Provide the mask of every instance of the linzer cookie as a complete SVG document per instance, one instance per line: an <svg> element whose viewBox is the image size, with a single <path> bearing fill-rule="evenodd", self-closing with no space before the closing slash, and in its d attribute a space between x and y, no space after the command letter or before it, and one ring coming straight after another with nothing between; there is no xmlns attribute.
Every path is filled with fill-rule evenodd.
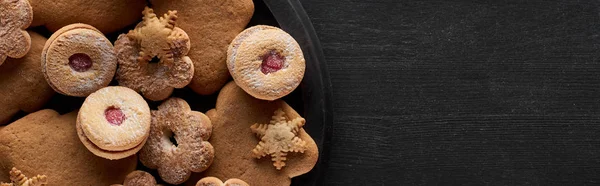
<svg viewBox="0 0 600 186"><path fill-rule="evenodd" d="M227 65L230 73L237 84L249 94L259 99L268 100L276 100L292 92L300 83L303 78L305 70L305 60L302 52L297 42L291 36L281 29L272 26L258 25L245 30L234 39L229 47L227 54Z"/></svg>
<svg viewBox="0 0 600 186"><path fill-rule="evenodd" d="M12 167L17 167L24 175L31 176L42 174L47 176L47 184L59 186L108 185L116 183L122 183L126 175L135 169L138 157L134 156L118 160L110 160L99 157L90 152L79 140L75 127L77 112L72 112L61 116L53 110L43 110L28 115L6 126L0 128L0 173L0 181L8 181L12 175L8 174Z"/></svg>
<svg viewBox="0 0 600 186"><path fill-rule="evenodd" d="M51 87L47 83L41 71L40 64L40 58L43 47L47 39L35 32L30 32L32 42L32 46L30 52L22 58L17 59L9 58L4 64L0 66L0 95L0 125L6 124L12 117L20 111L30 113L39 110L55 93Z"/></svg>
<svg viewBox="0 0 600 186"><path fill-rule="evenodd" d="M25 176L22 172L14 167L13 167L10 172L10 177L11 183L0 183L0 186L43 186L47 185L47 177L44 175L39 175L29 178Z"/></svg>
<svg viewBox="0 0 600 186"><path fill-rule="evenodd" d="M183 99L175 98L170 98L161 104L157 110L152 110L152 124L150 134L148 141L139 154L141 163L150 169L158 169L159 176L166 182L172 184L179 184L185 182L190 176L192 172L201 172L207 169L212 163L214 156L214 150L212 145L208 141L211 135L212 129L211 122L208 117L200 112L192 111L187 103ZM169 138L174 138L176 143L171 142Z"/></svg>
<svg viewBox="0 0 600 186"><path fill-rule="evenodd" d="M175 25L177 17L175 11L170 11L159 19L150 8L146 8L143 12L144 17L142 22L138 24L136 28L127 34L120 35L115 43L115 50L117 54L119 66L116 77L119 85L131 88L139 92L145 97L154 101L167 99L175 88L182 88L189 84L194 73L194 67L190 58L186 56L190 49L190 40L186 33Z"/></svg>
<svg viewBox="0 0 600 186"><path fill-rule="evenodd" d="M254 12L254 5L252 0L180 0L176 1L170 0L152 0L150 1L157 13L166 13L170 10L178 10L178 15L184 19L184 21L178 22L178 26L187 32L192 42L189 56L194 63L195 71L194 76L189 86L192 89L197 93L204 95L209 95L218 91L222 86L226 84L230 77L226 65L226 58L227 48L232 39L244 29L250 20Z"/></svg>
<svg viewBox="0 0 600 186"><path fill-rule="evenodd" d="M29 34L25 30L31 23L33 19L33 13L32 8L28 1L29 0L2 0L0 3L0 63L1 66L7 57L16 58L20 58L26 55L30 48L31 44L31 39Z"/></svg>
<svg viewBox="0 0 600 186"><path fill-rule="evenodd" d="M156 179L150 174L144 171L141 171L137 170L128 174L123 183L124 184L114 184L110 186L162 186L159 184L157 184Z"/></svg>
<svg viewBox="0 0 600 186"><path fill-rule="evenodd" d="M222 89L217 98L216 108L206 112L213 125L213 133L210 142L215 147L215 157L212 165L205 171L199 174L194 174L187 185L193 185L201 178L208 176L220 178L239 178L251 185L271 186L278 185L290 185L292 178L306 173L314 167L318 158L318 149L315 142L301 127L304 121L291 107L281 100L271 101L259 100L249 95L232 81ZM266 155L276 159L276 162L269 158L257 158ZM282 112L274 112L281 109ZM280 171L276 168L281 166Z"/></svg>
<svg viewBox="0 0 600 186"><path fill-rule="evenodd" d="M121 159L132 155L138 152L142 147L146 141L150 131L150 123L151 119L149 107L143 98L137 92L125 87L113 86L100 89L87 97L80 110L77 119L77 131L81 141L90 151L98 156L109 159Z"/></svg>
<svg viewBox="0 0 600 186"><path fill-rule="evenodd" d="M137 22L142 17L138 14L146 5L146 0L104 0L100 1L78 0L29 0L33 8L33 21L32 26L44 26L52 32L54 32L67 25L75 23L83 23L91 25L97 28L104 33L110 33L124 28Z"/></svg>
<svg viewBox="0 0 600 186"><path fill-rule="evenodd" d="M234 178L228 180L224 182L223 182L219 179L215 177L205 177L197 182L195 186L249 186L248 183L247 183L242 180Z"/></svg>
<svg viewBox="0 0 600 186"><path fill-rule="evenodd" d="M116 57L112 43L99 31L90 25L82 24L74 24L63 27L52 35L45 44L41 59L42 70L49 85L57 92L70 96L85 97L99 89L108 85L114 76L116 69L117 62Z"/></svg>

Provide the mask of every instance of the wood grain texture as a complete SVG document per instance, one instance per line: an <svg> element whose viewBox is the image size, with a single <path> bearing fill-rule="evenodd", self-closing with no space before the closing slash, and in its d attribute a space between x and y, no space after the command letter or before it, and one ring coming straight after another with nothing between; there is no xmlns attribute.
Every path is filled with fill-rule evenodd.
<svg viewBox="0 0 600 186"><path fill-rule="evenodd" d="M333 87L334 121L330 156L325 185L565 185L600 184L600 91L599 60L600 2L564 0L550 1L477 1L459 0L437 1L430 0L414 1L383 0L375 1L353 0L303 0L302 3L313 23L324 49Z"/></svg>

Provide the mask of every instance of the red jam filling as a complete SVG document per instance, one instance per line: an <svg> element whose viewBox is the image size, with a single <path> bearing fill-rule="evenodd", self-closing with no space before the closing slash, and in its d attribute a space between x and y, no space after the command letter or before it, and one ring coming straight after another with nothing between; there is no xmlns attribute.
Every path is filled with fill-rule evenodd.
<svg viewBox="0 0 600 186"><path fill-rule="evenodd" d="M117 125L117 126L121 125L124 120L125 120L125 116L121 109L113 107L110 107L105 110L105 117L108 122L113 125Z"/></svg>
<svg viewBox="0 0 600 186"><path fill-rule="evenodd" d="M91 58L87 55L82 53L78 53L71 55L68 60L69 60L69 66L74 70L78 72L84 72L88 70L92 67L92 62Z"/></svg>
<svg viewBox="0 0 600 186"><path fill-rule="evenodd" d="M283 68L283 66L285 58L278 53L274 51L270 51L270 52L263 56L262 59L261 69L262 73L267 74L278 71L279 70Z"/></svg>

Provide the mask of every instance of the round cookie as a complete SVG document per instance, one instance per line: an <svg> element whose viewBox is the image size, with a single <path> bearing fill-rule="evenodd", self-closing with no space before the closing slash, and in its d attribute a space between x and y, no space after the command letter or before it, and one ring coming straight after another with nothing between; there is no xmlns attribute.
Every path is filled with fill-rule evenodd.
<svg viewBox="0 0 600 186"><path fill-rule="evenodd" d="M157 183L154 177L150 174L144 171L137 170L128 174L123 183L124 184L114 184L110 186L161 186L161 185Z"/></svg>
<svg viewBox="0 0 600 186"><path fill-rule="evenodd" d="M75 127L77 112L72 112L61 116L53 110L43 110L28 115L0 129L0 154L0 180L8 180L10 167L17 167L26 175L31 176L42 174L47 176L48 185L72 186L87 185L108 185L116 183L122 183L127 174L136 169L137 161L137 156L133 156L119 160L110 160L99 157L87 150L79 141Z"/></svg>
<svg viewBox="0 0 600 186"><path fill-rule="evenodd" d="M31 37L25 29L29 27L33 19L33 15L32 8L28 0L2 0L0 3L0 34L0 64L1 66L7 57L18 58L25 56L30 49L31 45Z"/></svg>
<svg viewBox="0 0 600 186"><path fill-rule="evenodd" d="M249 184L248 184L242 180L234 178L230 179L225 182L223 182L219 179L215 177L205 177L197 182L195 186L249 186Z"/></svg>
<svg viewBox="0 0 600 186"><path fill-rule="evenodd" d="M150 8L146 8L143 12L144 18L135 29L126 34L120 35L115 43L115 48L119 65L117 72L116 78L120 85L131 88L139 92L146 98L154 101L163 100L169 97L175 88L183 88L190 82L194 73L194 67L190 58L186 56L190 49L190 40L186 33L182 30L174 25L177 18L176 11L170 11L159 19ZM155 58L157 61L153 62Z"/></svg>
<svg viewBox="0 0 600 186"><path fill-rule="evenodd" d="M195 185L196 181L207 176L222 178L240 178L250 185L271 186L277 186L290 185L292 178L306 173L314 167L319 157L318 149L314 140L308 135L304 129L300 128L295 136L305 142L305 149L303 153L290 153L286 156L285 165L280 171L275 168L271 158L262 158L258 159L253 151L261 141L251 127L256 123L269 124L275 111L281 108L287 121L292 121L301 118L298 113L282 100L271 101L259 100L249 95L234 83L231 82L224 86L218 96L215 109L210 110L205 114L210 118L213 128L213 132L209 142L215 147L215 157L211 166L203 172L192 176L186 185L191 186Z"/></svg>
<svg viewBox="0 0 600 186"><path fill-rule="evenodd" d="M210 0L180 0L176 1L166 0L149 0L158 14L166 13L170 10L177 10L179 15L183 21L178 22L177 26L186 31L191 39L191 50L188 55L194 64L195 72L192 81L188 86L197 93L203 95L209 95L214 93L221 89L229 80L230 76L226 64L226 58L227 48L234 37L244 29L252 17L254 12L254 5L252 0L222 0L218 1Z"/></svg>
<svg viewBox="0 0 600 186"><path fill-rule="evenodd" d="M179 184L184 182L188 179L192 172L201 172L207 169L212 163L214 156L214 148L207 140L210 138L212 129L211 123L207 116L200 112L192 111L185 100L178 98L170 98L161 104L157 110L152 110L152 124L150 134L148 141L139 153L140 161L147 167L153 169L158 169L159 176L166 182L172 184ZM177 141L174 145L170 140L171 136Z"/></svg>
<svg viewBox="0 0 600 186"><path fill-rule="evenodd" d="M297 42L288 34L284 31L275 27L262 25L258 25L249 28L240 33L232 42L228 49L227 58L227 65L230 73L237 84L249 94L259 99L268 100L273 100L278 99L292 92L301 83L305 70L305 60L302 52Z"/></svg>
<svg viewBox="0 0 600 186"><path fill-rule="evenodd" d="M77 130L82 143L92 152L97 155L109 159L118 159L130 156L140 150L146 141L150 131L150 123L151 119L149 107L143 98L133 90L125 87L112 86L103 88L91 94L87 97L79 111L77 119Z"/></svg>
<svg viewBox="0 0 600 186"><path fill-rule="evenodd" d="M117 65L116 57L112 43L99 31L90 25L82 24L73 24L64 27L53 34L46 43L42 52L41 63L43 73L49 85L57 92L70 96L85 97L99 89L108 85L114 76Z"/></svg>
<svg viewBox="0 0 600 186"><path fill-rule="evenodd" d="M100 1L78 0L29 0L33 8L33 21L32 26L44 26L52 32L54 32L64 26L75 23L83 23L91 25L97 28L104 33L109 33L117 31L135 23L142 17L138 14L146 5L146 0L104 0Z"/></svg>
<svg viewBox="0 0 600 186"><path fill-rule="evenodd" d="M12 117L20 111L30 113L39 110L55 93L46 81L41 71L40 64L40 58L43 47L47 39L40 35L34 32L29 32L32 40L32 46L28 54L23 57L18 59L8 58L4 64L0 66L0 94L0 120L0 125L6 124Z"/></svg>

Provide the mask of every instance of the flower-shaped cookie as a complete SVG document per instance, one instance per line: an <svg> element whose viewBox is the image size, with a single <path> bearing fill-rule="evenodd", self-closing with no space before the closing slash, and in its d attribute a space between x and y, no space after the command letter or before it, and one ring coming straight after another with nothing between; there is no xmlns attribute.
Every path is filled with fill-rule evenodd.
<svg viewBox="0 0 600 186"><path fill-rule="evenodd" d="M259 159L267 155L270 155L274 166L279 170L285 165L286 155L290 152L297 152L304 153L307 147L306 142L298 137L298 131L304 126L305 122L304 118L298 117L290 121L286 120L285 112L281 109L279 109L274 112L272 119L269 124L254 124L250 127L253 133L255 133L261 140L258 144L252 151L255 156Z"/></svg>
<svg viewBox="0 0 600 186"><path fill-rule="evenodd" d="M116 78L120 85L128 87L142 93L143 96L154 101L166 99L172 92L176 88L183 88L190 82L194 73L194 67L190 58L186 56L190 49L190 41L188 35L182 30L174 25L177 18L176 11L170 11L162 17L158 18L151 8L146 8L143 12L143 21L138 24L135 29L126 34L120 35L115 43L115 51L117 52L118 68Z"/></svg>
<svg viewBox="0 0 600 186"><path fill-rule="evenodd" d="M32 8L28 1L29 0L2 0L0 3L0 65L4 62L7 57L16 58L20 58L26 55L31 46L31 38L25 29L30 25L33 19L33 15Z"/></svg>
<svg viewBox="0 0 600 186"><path fill-rule="evenodd" d="M14 167L13 167L10 172L10 179L12 183L0 183L0 186L43 186L47 185L47 177L44 175L38 175L31 178L27 178L22 172Z"/></svg>
<svg viewBox="0 0 600 186"><path fill-rule="evenodd" d="M234 178L228 180L224 182L219 179L215 177L205 177L197 182L195 186L248 186L250 185L242 180Z"/></svg>
<svg viewBox="0 0 600 186"><path fill-rule="evenodd" d="M187 185L196 184L196 180L209 176L220 178L240 178L250 185L273 186L291 185L291 178L307 173L314 167L318 159L319 153L316 143L303 128L298 127L296 136L305 143L304 153L291 153L286 155L285 168L278 170L274 168L271 159L266 158L258 159L252 152L260 141L252 131L250 127L255 123L269 123L272 119L273 113L280 108L285 113L281 119L287 121L302 120L297 112L282 100L268 101L256 99L237 86L233 81L223 87L218 96L215 109L210 110L205 114L210 118L213 128L213 132L210 142L215 148L215 157L212 165L205 171L199 174L194 174Z"/></svg>
<svg viewBox="0 0 600 186"><path fill-rule="evenodd" d="M110 186L162 186L161 184L157 184L156 179L150 174L144 171L141 171L137 170L128 174L125 179L123 183L124 184L114 184Z"/></svg>
<svg viewBox="0 0 600 186"><path fill-rule="evenodd" d="M214 151L213 147L207 140L210 138L212 129L211 122L208 117L200 112L192 111L185 100L178 98L170 98L161 104L158 109L151 111L152 119L150 135L146 144L140 151L140 161L147 167L153 169L158 169L159 176L166 182L172 184L179 184L185 182L190 176L192 172L202 172L212 164L214 156ZM169 141L173 136L175 143Z"/></svg>

